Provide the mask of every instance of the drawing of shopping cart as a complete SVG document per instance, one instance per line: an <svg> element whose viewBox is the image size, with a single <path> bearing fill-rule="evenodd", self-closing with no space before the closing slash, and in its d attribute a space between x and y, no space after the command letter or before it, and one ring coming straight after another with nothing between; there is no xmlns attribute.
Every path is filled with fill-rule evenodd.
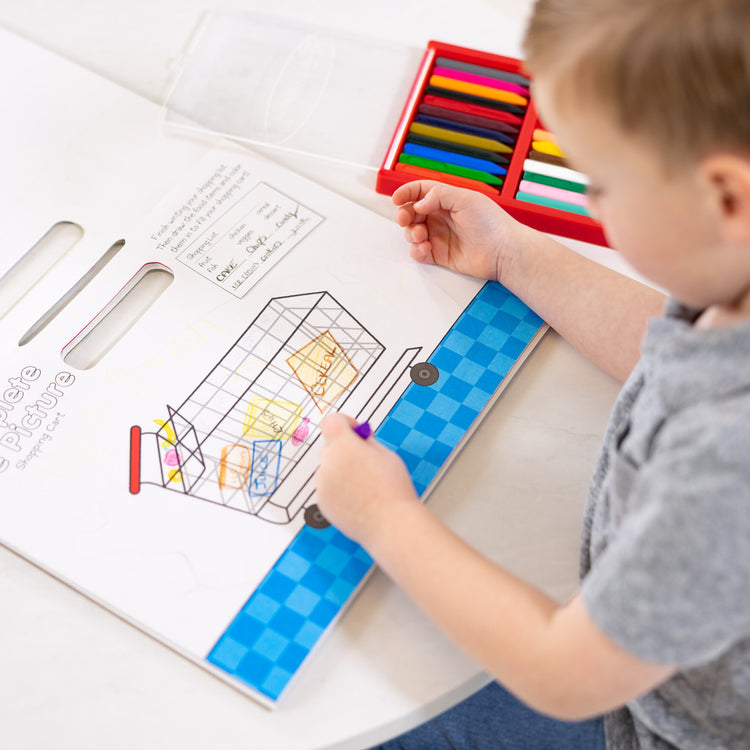
<svg viewBox="0 0 750 750"><path fill-rule="evenodd" d="M139 493L142 484L151 484L240 511L277 524L287 524L305 507L308 524L325 523L311 503L313 495L312 478L318 461L310 449L319 437L319 420L330 407L341 408L363 382L386 348L327 291L272 298L241 336L178 408L167 407L168 419L158 421L159 429L149 433L136 426L131 427L130 492ZM420 347L405 350L375 387L359 413L370 420L387 411L397 398Z"/></svg>

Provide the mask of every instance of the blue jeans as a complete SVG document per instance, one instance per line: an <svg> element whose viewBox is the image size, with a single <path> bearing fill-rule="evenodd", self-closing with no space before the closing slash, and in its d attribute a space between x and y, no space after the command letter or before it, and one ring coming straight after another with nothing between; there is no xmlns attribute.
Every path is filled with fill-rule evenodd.
<svg viewBox="0 0 750 750"><path fill-rule="evenodd" d="M605 750L603 719L599 718L578 722L564 722L540 715L519 701L496 683L491 683L459 704L420 726L371 750Z"/></svg>

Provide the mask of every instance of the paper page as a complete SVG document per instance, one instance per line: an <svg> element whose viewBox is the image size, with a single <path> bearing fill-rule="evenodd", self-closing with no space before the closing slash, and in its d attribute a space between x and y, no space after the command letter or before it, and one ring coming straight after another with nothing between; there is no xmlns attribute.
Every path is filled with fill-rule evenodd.
<svg viewBox="0 0 750 750"><path fill-rule="evenodd" d="M0 372L0 539L5 544L268 705L275 702L367 575L369 557L334 529L316 527L313 508L320 419L335 408L371 422L377 437L404 457L419 492L426 492L496 391L503 378L529 351L545 326L501 287L413 262L395 224L261 157L229 144L210 150L153 133L153 110L127 93L8 36L5 48L38 77L80 92L86 105L80 112L59 101L55 133L45 140L22 124L35 113L11 107L8 126L34 155L8 142L4 150L15 180L47 194L46 202L30 204L22 189L8 197L10 268L55 221L72 220L83 228L83 238L0 321L4 352ZM80 370L62 358L90 335L90 324L115 312L120 294L147 269L163 269L171 280L92 365ZM29 326L82 277L106 248L119 239L123 246L30 342L17 344ZM98 131L82 127L104 97L110 121ZM0 80L10 102L24 95L12 75ZM171 185L162 200L151 202L152 185Z"/></svg>

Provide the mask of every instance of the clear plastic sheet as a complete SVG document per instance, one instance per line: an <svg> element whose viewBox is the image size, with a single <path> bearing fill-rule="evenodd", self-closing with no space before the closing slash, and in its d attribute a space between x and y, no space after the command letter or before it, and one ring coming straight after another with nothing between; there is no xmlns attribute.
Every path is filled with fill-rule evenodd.
<svg viewBox="0 0 750 750"><path fill-rule="evenodd" d="M387 149L394 128L410 90L423 50L266 16L222 10L206 17L181 62L181 70L165 104L165 127L211 133L247 143L310 155L369 169L377 169Z"/></svg>

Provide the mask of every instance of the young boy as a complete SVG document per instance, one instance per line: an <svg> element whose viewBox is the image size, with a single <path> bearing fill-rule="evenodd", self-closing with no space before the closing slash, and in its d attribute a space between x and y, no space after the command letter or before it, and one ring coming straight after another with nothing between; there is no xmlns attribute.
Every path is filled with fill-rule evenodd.
<svg viewBox="0 0 750 750"><path fill-rule="evenodd" d="M507 690L538 713L503 716L510 698L497 685L432 723L386 746L395 748L510 747L508 737L525 734L518 747L602 747L602 723L607 748L746 748L750 746L750 2L743 0L538 0L526 37L525 54L541 116L575 166L592 180L588 203L603 223L612 247L669 297L599 266L513 220L483 195L424 180L403 186L392 196L414 258L462 273L499 280L597 364L626 382L612 414L590 489L583 530L580 591L562 606L474 552L419 503L400 459L371 438L365 442L351 431L351 420L337 413L327 418L317 482L319 508L332 523L365 546L377 562L453 640L481 663ZM566 721L605 718L572 725L557 721L551 745L535 739L541 713ZM584 739L565 738L569 726L588 728Z"/></svg>

